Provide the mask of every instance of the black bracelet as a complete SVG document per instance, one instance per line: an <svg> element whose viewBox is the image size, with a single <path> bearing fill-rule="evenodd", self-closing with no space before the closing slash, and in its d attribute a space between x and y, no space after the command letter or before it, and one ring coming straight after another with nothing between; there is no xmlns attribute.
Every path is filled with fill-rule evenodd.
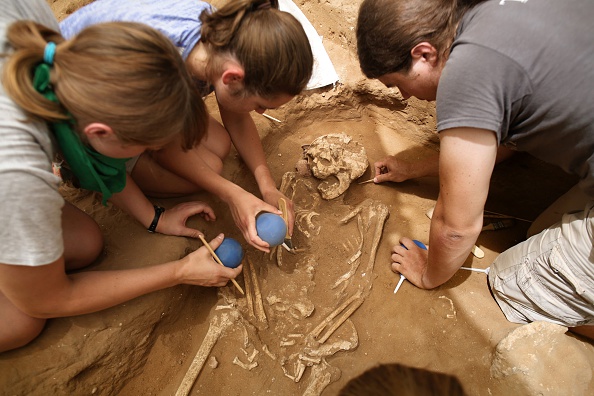
<svg viewBox="0 0 594 396"><path fill-rule="evenodd" d="M152 222L148 228L148 232L154 233L161 215L165 210L166 209L156 205L152 205L154 206L155 214Z"/></svg>

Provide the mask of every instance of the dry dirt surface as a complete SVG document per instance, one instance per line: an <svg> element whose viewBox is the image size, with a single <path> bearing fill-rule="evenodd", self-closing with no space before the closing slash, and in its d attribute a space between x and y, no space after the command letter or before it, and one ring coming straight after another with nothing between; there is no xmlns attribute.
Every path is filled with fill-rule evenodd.
<svg viewBox="0 0 594 396"><path fill-rule="evenodd" d="M392 293L399 279L390 269L390 249L403 235L427 243L430 223L426 214L434 205L440 188L436 178L378 185L358 183L372 177L374 162L392 153L408 159L428 157L439 149L433 104L413 99L404 101L396 90L388 90L362 76L356 59L355 26L359 0L317 0L296 2L321 36L341 81L337 85L305 92L289 103L268 113L283 122L278 123L253 113L275 181L296 202L297 220L293 242L301 250L295 255L279 249L268 255L247 247L243 274L236 279L247 294L241 295L231 283L222 289L180 286L154 293L98 313L50 320L42 336L26 347L0 355L0 393L8 395L170 395L177 394L223 395L337 395L348 381L375 367L397 364L455 376L468 395L507 395L512 394L579 395L594 394L594 345L567 333L564 327L542 323L520 326L507 321L488 292L485 273L460 270L447 284L427 292L404 282L397 294ZM527 156L519 155L496 168L486 209L520 218L512 228L482 232L477 243L486 255L481 259L470 255L464 266L485 270L499 253L523 239L531 221L576 180ZM202 245L199 241L150 233L116 208L103 208L96 196L65 188L64 195L96 219L106 235L105 252L91 270L147 266L180 257ZM306 145L323 135L343 133L364 149L370 166L342 195L328 201L322 198L317 186L323 181L294 171ZM205 232L207 239L221 232L243 241L224 203L206 193L178 200L154 200L167 208L188 198L208 201L218 214L215 224L192 219L191 224ZM257 195L257 184L234 152L225 163L224 175ZM48 0L59 20L89 0ZM218 117L214 97L206 98L210 109Z"/></svg>

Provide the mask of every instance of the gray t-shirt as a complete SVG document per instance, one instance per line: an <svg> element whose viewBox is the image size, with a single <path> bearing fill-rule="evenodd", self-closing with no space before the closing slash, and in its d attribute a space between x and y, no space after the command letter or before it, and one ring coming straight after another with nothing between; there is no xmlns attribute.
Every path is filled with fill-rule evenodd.
<svg viewBox="0 0 594 396"><path fill-rule="evenodd" d="M64 201L58 190L60 179L52 174L51 163L56 150L47 127L44 123L26 122L26 115L6 94L0 85L0 216L2 223L0 230L0 263L8 264L34 266L52 263L63 255L63 243L61 223L61 215ZM58 31L58 24L45 0L0 0L0 53L10 53L10 48L6 41L6 29L14 20L26 19L33 20ZM0 69L4 64L4 58L0 58Z"/></svg>
<svg viewBox="0 0 594 396"><path fill-rule="evenodd" d="M439 83L437 98L438 131L459 127L474 127L495 131L500 143L530 154L581 178L581 187L594 198L594 23L594 2L590 0L528 0L524 2L513 0L490 0L475 7L463 17Z"/></svg>

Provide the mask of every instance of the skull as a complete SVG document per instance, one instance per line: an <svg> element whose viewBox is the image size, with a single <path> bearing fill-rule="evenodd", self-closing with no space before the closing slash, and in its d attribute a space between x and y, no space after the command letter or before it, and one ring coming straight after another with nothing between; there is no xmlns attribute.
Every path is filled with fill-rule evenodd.
<svg viewBox="0 0 594 396"><path fill-rule="evenodd" d="M318 187L319 192L324 199L328 200L336 198L348 189L352 181L362 176L368 166L368 161L365 148L344 133L338 134L329 134L316 138L309 146L304 146L304 155L307 160L312 173L316 178L324 180ZM325 180L333 175L338 182L334 180Z"/></svg>

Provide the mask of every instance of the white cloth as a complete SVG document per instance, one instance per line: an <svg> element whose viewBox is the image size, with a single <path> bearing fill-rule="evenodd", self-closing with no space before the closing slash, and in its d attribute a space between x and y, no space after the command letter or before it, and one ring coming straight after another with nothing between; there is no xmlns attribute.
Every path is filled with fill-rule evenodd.
<svg viewBox="0 0 594 396"><path fill-rule="evenodd" d="M313 89L323 87L338 82L339 78L333 65L323 45L322 40L313 26L294 2L290 0L279 0L279 10L292 14L302 25L310 42L314 58L314 64L312 76L305 89Z"/></svg>

